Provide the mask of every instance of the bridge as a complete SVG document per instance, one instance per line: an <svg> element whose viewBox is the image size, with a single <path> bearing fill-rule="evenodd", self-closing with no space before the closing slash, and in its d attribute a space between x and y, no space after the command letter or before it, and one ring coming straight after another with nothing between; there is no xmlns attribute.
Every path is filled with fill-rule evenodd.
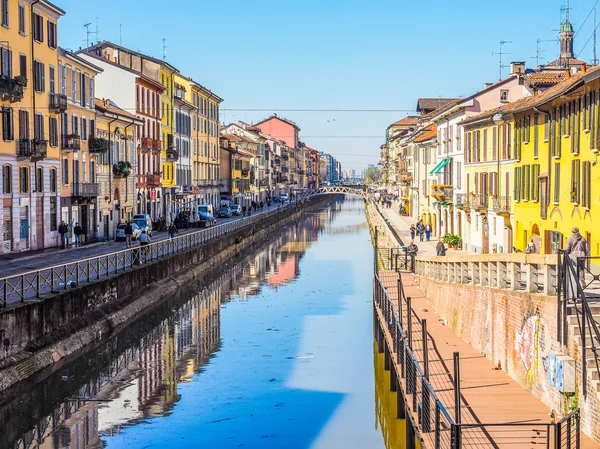
<svg viewBox="0 0 600 449"><path fill-rule="evenodd" d="M337 185L333 185L331 186L327 186L316 189L306 191L301 194L302 199L306 199L312 197L320 195L333 194L339 194L359 196L365 199L368 199L368 193L366 190L366 186L359 186Z"/></svg>

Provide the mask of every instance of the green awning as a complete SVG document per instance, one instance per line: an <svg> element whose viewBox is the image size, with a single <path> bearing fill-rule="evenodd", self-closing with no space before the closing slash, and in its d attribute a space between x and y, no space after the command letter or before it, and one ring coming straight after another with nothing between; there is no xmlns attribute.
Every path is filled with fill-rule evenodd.
<svg viewBox="0 0 600 449"><path fill-rule="evenodd" d="M439 173L451 160L451 158L446 158L441 161L431 170L430 175L433 175Z"/></svg>
<svg viewBox="0 0 600 449"><path fill-rule="evenodd" d="M437 201L433 202L433 206L437 206L439 203L440 202Z"/></svg>

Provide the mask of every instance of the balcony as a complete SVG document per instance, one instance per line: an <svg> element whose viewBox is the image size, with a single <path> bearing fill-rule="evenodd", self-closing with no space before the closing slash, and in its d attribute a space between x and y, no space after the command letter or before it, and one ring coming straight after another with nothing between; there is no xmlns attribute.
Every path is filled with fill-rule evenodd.
<svg viewBox="0 0 600 449"><path fill-rule="evenodd" d="M249 173L249 169L247 168L242 168L241 173L243 177L248 177Z"/></svg>
<svg viewBox="0 0 600 449"><path fill-rule="evenodd" d="M471 207L476 210L481 211L487 211L488 207L488 198L487 194L482 195L480 194L473 194L472 197Z"/></svg>
<svg viewBox="0 0 600 449"><path fill-rule="evenodd" d="M166 151L166 158L168 162L174 162L178 160L179 158L179 151L175 149L171 148L168 148Z"/></svg>
<svg viewBox="0 0 600 449"><path fill-rule="evenodd" d="M451 204L453 201L453 186L447 185L432 185L432 189L431 196L437 199L440 203L447 204Z"/></svg>
<svg viewBox="0 0 600 449"><path fill-rule="evenodd" d="M152 139L152 151L159 152L160 152L162 148L161 141L157 139Z"/></svg>
<svg viewBox="0 0 600 449"><path fill-rule="evenodd" d="M80 136L76 134L63 134L61 140L61 150L69 152L75 152L80 150Z"/></svg>
<svg viewBox="0 0 600 449"><path fill-rule="evenodd" d="M144 151L151 151L152 149L152 145L153 139L148 137L145 137L141 139L141 150Z"/></svg>
<svg viewBox="0 0 600 449"><path fill-rule="evenodd" d="M72 197L97 197L99 193L99 183L74 183L73 186Z"/></svg>
<svg viewBox="0 0 600 449"><path fill-rule="evenodd" d="M121 161L117 164L113 164L113 176L116 178L125 178L129 176L131 168L131 164L127 161Z"/></svg>
<svg viewBox="0 0 600 449"><path fill-rule="evenodd" d="M511 196L502 196L500 197L495 197L493 200L493 210L499 215L509 215L511 208Z"/></svg>
<svg viewBox="0 0 600 449"><path fill-rule="evenodd" d="M48 141L44 140L36 139L31 140L29 139L19 139L18 143L17 156L19 158L30 158L31 161L38 161L46 158L47 154L47 149Z"/></svg>
<svg viewBox="0 0 600 449"><path fill-rule="evenodd" d="M148 174L146 175L146 179L147 187L150 188L156 188L161 186L161 178L160 174Z"/></svg>
<svg viewBox="0 0 600 449"><path fill-rule="evenodd" d="M469 210L470 208L470 199L468 194L462 193L458 193L460 194L457 194L456 206L458 209L465 210Z"/></svg>
<svg viewBox="0 0 600 449"><path fill-rule="evenodd" d="M90 153L101 153L108 150L109 146L109 142L108 140L104 138L94 137L90 137L89 141L88 142L88 148Z"/></svg>
<svg viewBox="0 0 600 449"><path fill-rule="evenodd" d="M281 159L277 158L276 160L275 158L274 164L278 166L281 164Z"/></svg>
<svg viewBox="0 0 600 449"><path fill-rule="evenodd" d="M19 76L12 78L5 76L0 76L0 99L7 101L11 103L17 102L22 100L24 95L24 89L27 85L27 80L24 76Z"/></svg>
<svg viewBox="0 0 600 449"><path fill-rule="evenodd" d="M289 160L289 156L286 154L282 154L281 156L281 160L287 161Z"/></svg>
<svg viewBox="0 0 600 449"><path fill-rule="evenodd" d="M56 113L61 113L66 112L67 108L67 96L63 94L54 93L50 93L49 102L49 110Z"/></svg>
<svg viewBox="0 0 600 449"><path fill-rule="evenodd" d="M282 167L281 171L284 173L288 173L289 172L289 168L287 167Z"/></svg>

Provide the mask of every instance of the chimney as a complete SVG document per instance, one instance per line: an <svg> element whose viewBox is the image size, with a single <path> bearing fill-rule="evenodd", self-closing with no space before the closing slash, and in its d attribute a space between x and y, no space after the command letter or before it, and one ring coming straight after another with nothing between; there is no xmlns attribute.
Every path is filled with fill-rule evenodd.
<svg viewBox="0 0 600 449"><path fill-rule="evenodd" d="M586 73L587 69L587 66L585 62L584 62L581 67L581 69L582 73Z"/></svg>
<svg viewBox="0 0 600 449"><path fill-rule="evenodd" d="M495 83L491 83L487 82L489 83L484 83L484 90L492 86Z"/></svg>
<svg viewBox="0 0 600 449"><path fill-rule="evenodd" d="M525 62L519 61L515 62L511 62L510 65L510 74L524 74L525 70Z"/></svg>
<svg viewBox="0 0 600 449"><path fill-rule="evenodd" d="M568 69L567 68L565 75L566 75L565 78L567 79L571 78L571 71Z"/></svg>

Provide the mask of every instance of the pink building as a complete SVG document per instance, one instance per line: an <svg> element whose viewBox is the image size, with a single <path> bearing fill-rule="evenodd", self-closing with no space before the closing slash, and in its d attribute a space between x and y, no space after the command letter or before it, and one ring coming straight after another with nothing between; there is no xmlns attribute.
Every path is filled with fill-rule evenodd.
<svg viewBox="0 0 600 449"><path fill-rule="evenodd" d="M254 125L255 127L259 128L262 134L274 140L285 142L290 148L297 148L298 140L298 134L300 129L294 122L277 116L277 114L273 114L272 116Z"/></svg>

